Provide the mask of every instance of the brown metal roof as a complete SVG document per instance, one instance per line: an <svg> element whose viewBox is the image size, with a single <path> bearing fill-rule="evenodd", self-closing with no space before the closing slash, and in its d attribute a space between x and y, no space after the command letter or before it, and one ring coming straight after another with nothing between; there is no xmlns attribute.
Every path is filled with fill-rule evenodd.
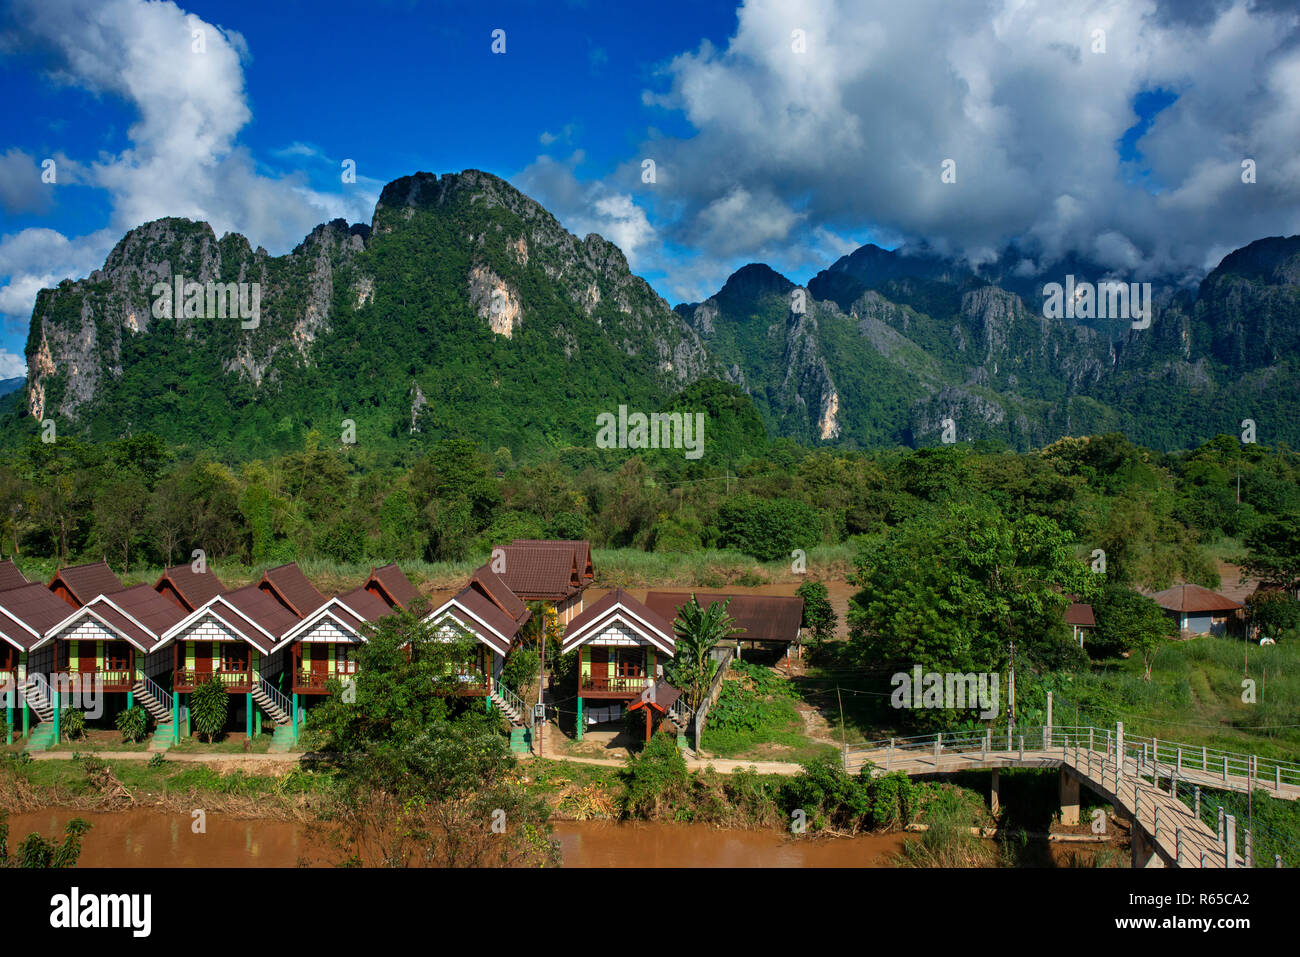
<svg viewBox="0 0 1300 957"><path fill-rule="evenodd" d="M660 613L617 587L595 602L570 621L566 627L563 648L570 651L572 642L582 643L581 635L585 630L598 624L603 619L617 615L616 609L620 606L628 612L628 616L641 619L646 625L659 631L668 643L668 650L675 649L675 630L672 623ZM649 635L643 635L646 639L656 646L660 645L660 641L653 641ZM640 632L635 622L626 622Z"/></svg>
<svg viewBox="0 0 1300 957"><path fill-rule="evenodd" d="M293 562L267 570L257 587L265 592L269 592L300 619L305 617L329 600L310 583L297 564Z"/></svg>
<svg viewBox="0 0 1300 957"><path fill-rule="evenodd" d="M146 584L141 584L110 595L99 595L83 606L81 611L94 614L111 629L146 652L151 651L159 642L163 633L183 619L186 614L184 610Z"/></svg>
<svg viewBox="0 0 1300 957"><path fill-rule="evenodd" d="M407 609L411 602L421 597L420 591L407 577L397 564L393 563L372 570L370 577L363 587L368 589L374 584L386 595L388 604Z"/></svg>
<svg viewBox="0 0 1300 957"><path fill-rule="evenodd" d="M592 564L590 543L586 540L527 540L515 539L512 544L516 546L524 546L536 548L553 548L573 552L578 569L584 579L590 582L594 577L594 568Z"/></svg>
<svg viewBox="0 0 1300 957"><path fill-rule="evenodd" d="M531 613L525 604L501 585L499 579L488 571L495 584L491 591L485 582L484 569L479 569L468 585L453 597L452 601L461 606L464 611L498 633L501 637L478 630L472 621L467 621L460 615L455 616L465 625L475 631L483 641L500 654L505 654L522 626L528 621ZM514 609L514 613L508 612L506 608Z"/></svg>
<svg viewBox="0 0 1300 957"><path fill-rule="evenodd" d="M365 586L362 586L337 596L347 607L360 616L363 621L375 621L392 613L394 609L383 600L367 590Z"/></svg>
<svg viewBox="0 0 1300 957"><path fill-rule="evenodd" d="M727 614L735 620L738 630L732 633L732 639L768 642L792 642L797 640L802 620L804 599L796 596L781 596L700 592L687 593L659 591L649 591L645 604L664 618L676 621L681 606L690 603L692 593L696 596L701 606L707 607L718 602L728 601Z"/></svg>
<svg viewBox="0 0 1300 957"><path fill-rule="evenodd" d="M52 590L60 581L78 602L83 605L99 595L122 591L125 587L105 561L100 562L61 568L51 580L48 586Z"/></svg>
<svg viewBox="0 0 1300 957"><path fill-rule="evenodd" d="M249 638L250 642L264 652L269 652L274 644L301 619L287 609L273 595L262 589L259 583L228 592L221 596L221 600L210 606L212 612L232 627ZM270 641L252 625L258 625L272 636ZM234 610L225 606L222 602L228 603Z"/></svg>
<svg viewBox="0 0 1300 957"><path fill-rule="evenodd" d="M22 574L11 559L0 562L0 591L31 584Z"/></svg>
<svg viewBox="0 0 1300 957"><path fill-rule="evenodd" d="M34 583L0 592L0 611L40 633L33 638L25 629L3 627L14 623L0 621L0 629L15 643L24 648L30 648L44 637L46 631L72 614L68 604L42 584Z"/></svg>
<svg viewBox="0 0 1300 957"><path fill-rule="evenodd" d="M578 542L564 543L525 541L521 540L508 545L496 546L504 551L504 567L500 577L511 591L522 598L533 600L562 600L580 591L587 584L583 571L584 566L579 564Z"/></svg>
<svg viewBox="0 0 1300 957"><path fill-rule="evenodd" d="M1072 602L1068 607L1065 613L1065 624L1083 627L1095 627L1096 623L1093 609L1091 605L1084 603Z"/></svg>
<svg viewBox="0 0 1300 957"><path fill-rule="evenodd" d="M638 710L645 705L649 705L653 710L662 713L666 713L678 699L681 695L681 690L669 684L665 681L659 679L653 687L652 693L644 697L639 697L627 704L627 711L633 711Z"/></svg>
<svg viewBox="0 0 1300 957"><path fill-rule="evenodd" d="M1185 612L1231 611L1243 607L1241 603L1201 586L1193 584L1181 584L1149 596L1163 608L1170 611Z"/></svg>
<svg viewBox="0 0 1300 957"><path fill-rule="evenodd" d="M202 573L194 572L191 564L184 564L165 569L153 587L156 591L160 591L165 581L169 583L187 605L189 610L193 611L212 598L226 591L226 587L210 569L206 568Z"/></svg>

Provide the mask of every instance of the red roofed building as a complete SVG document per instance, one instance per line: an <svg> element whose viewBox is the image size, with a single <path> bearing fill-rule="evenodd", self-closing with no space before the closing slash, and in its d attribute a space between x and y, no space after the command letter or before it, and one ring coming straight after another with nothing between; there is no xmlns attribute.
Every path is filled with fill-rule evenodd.
<svg viewBox="0 0 1300 957"><path fill-rule="evenodd" d="M1182 584L1150 595L1176 623L1183 635L1226 634L1232 626L1232 622L1239 618L1238 611L1243 607L1241 603L1196 584Z"/></svg>
<svg viewBox="0 0 1300 957"><path fill-rule="evenodd" d="M33 710L40 721L49 722L53 716L52 700L49 679L55 672L55 654L52 646L37 648L43 643L47 631L68 615L69 605L43 584L38 582L0 591L0 673L0 683L14 682L21 691L21 700L7 699L7 716L11 730L15 725L14 710L20 707L22 735L28 738Z"/></svg>
<svg viewBox="0 0 1300 957"><path fill-rule="evenodd" d="M113 572L106 562L102 562L69 567L60 569L48 584L49 589L74 608L78 608L101 594L111 594L122 591L125 587Z"/></svg>
<svg viewBox="0 0 1300 957"><path fill-rule="evenodd" d="M327 695L329 682L357 674L357 650L367 640L362 627L394 612L392 607L363 586L330 599L287 631L281 640L291 659L291 688L296 712L298 708L297 695Z"/></svg>
<svg viewBox="0 0 1300 957"><path fill-rule="evenodd" d="M693 595L704 609L718 602L728 602L727 613L735 621L736 629L731 636L739 651L740 642L745 641L769 645L785 645L787 650L790 645L798 641L803 614L803 598L796 596L785 596L719 593L650 591L646 598L646 605L666 619L675 621L682 606L688 604Z"/></svg>
<svg viewBox="0 0 1300 957"><path fill-rule="evenodd" d="M31 584L22 574L11 559L0 562L0 591Z"/></svg>
<svg viewBox="0 0 1300 957"><path fill-rule="evenodd" d="M1072 629L1073 640L1082 648L1084 645L1085 633L1096 628L1095 614L1091 605L1072 600L1065 612L1064 620Z"/></svg>
<svg viewBox="0 0 1300 957"><path fill-rule="evenodd" d="M527 606L487 564L475 571L466 587L430 613L426 619L441 637L451 641L458 635L471 635L478 643L474 660L464 663L459 673L464 694L485 696L502 706L501 698L511 698L498 692L505 658L520 630L532 615ZM515 721L519 708L517 704L506 711Z"/></svg>
<svg viewBox="0 0 1300 957"><path fill-rule="evenodd" d="M153 587L159 593L188 612L192 612L211 599L227 590L225 586L210 569L206 568L201 572L195 572L191 564L173 566L165 570Z"/></svg>
<svg viewBox="0 0 1300 957"><path fill-rule="evenodd" d="M514 540L511 544L494 547L489 565L514 594L526 601L544 602L546 615L560 624L568 624L583 608L583 591L594 578L589 541L532 540Z"/></svg>
<svg viewBox="0 0 1300 957"><path fill-rule="evenodd" d="M651 689L662 684L663 663L675 655L676 637L671 621L621 589L615 589L573 618L566 627L561 653L579 650L577 738L581 739L585 724L618 720L627 706ZM595 707L584 715L584 709L590 699L598 699ZM664 698L664 711L676 700L674 696Z"/></svg>

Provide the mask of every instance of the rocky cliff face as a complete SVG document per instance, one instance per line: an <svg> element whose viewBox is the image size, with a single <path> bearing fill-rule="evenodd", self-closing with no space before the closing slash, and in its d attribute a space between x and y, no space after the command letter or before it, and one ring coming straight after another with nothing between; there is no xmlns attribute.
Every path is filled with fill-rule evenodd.
<svg viewBox="0 0 1300 957"><path fill-rule="evenodd" d="M274 258L238 234L217 238L207 224L169 218L145 224L125 235L99 271L39 294L28 338L27 412L40 419L55 417L61 426L102 438L146 428L180 440L205 441L195 430L207 420L229 441L251 436L273 448L310 426L333 431L342 415L364 415L381 435L456 434L489 417L497 422L494 443L508 441L510 416L538 423L521 443L572 440L594 402L636 401L652 407L701 377L722 375L695 332L641 279L631 274L621 250L596 234L580 239L564 230L548 211L495 176L474 170L440 177L423 172L394 181L383 190L370 226L334 222L317 227L292 253ZM260 317L252 323L229 311L217 318L201 292L192 310L185 296L160 316L155 288L173 288L177 278L196 284L257 284Z"/></svg>

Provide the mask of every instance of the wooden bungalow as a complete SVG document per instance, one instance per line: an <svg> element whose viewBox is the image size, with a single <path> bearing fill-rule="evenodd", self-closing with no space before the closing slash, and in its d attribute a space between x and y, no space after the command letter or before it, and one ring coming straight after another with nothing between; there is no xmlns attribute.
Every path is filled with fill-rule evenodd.
<svg viewBox="0 0 1300 957"><path fill-rule="evenodd" d="M48 630L68 615L68 605L40 582L0 590L0 649L0 684L9 692L4 695L8 738L11 744L15 720L15 711L21 708L21 725L23 738L29 737L33 711L39 721L50 722L54 715L55 691L48 683L54 672L54 651L52 647L38 649Z"/></svg>
<svg viewBox="0 0 1300 957"><path fill-rule="evenodd" d="M263 712L277 724L288 724L292 718L292 703L272 682L284 671L285 655L276 653L284 644L285 634L302 620L259 582L214 597L165 632L163 642L172 653L174 701L178 707L183 694L191 693L200 682L218 681L229 694L245 694L245 730L259 731Z"/></svg>
<svg viewBox="0 0 1300 957"><path fill-rule="evenodd" d="M735 622L736 628L728 640L735 642L738 658L742 642L786 651L798 641L803 615L803 599L796 596L785 596L721 593L649 591L645 604L662 617L675 622L681 607L689 603L693 594L701 606L707 607L719 602L728 602L727 613Z"/></svg>
<svg viewBox="0 0 1300 957"><path fill-rule="evenodd" d="M364 624L376 621L393 612L393 608L363 586L330 599L286 632L280 646L287 647L291 663L291 688L293 696L328 694L329 680L356 674L356 651L366 639L361 628Z"/></svg>
<svg viewBox="0 0 1300 957"><path fill-rule="evenodd" d="M628 704L662 682L664 661L675 654L676 637L671 621L621 589L615 589L572 619L566 628L561 653L579 650L577 713L577 737L581 739L585 724L619 719ZM587 702L594 702L594 707L583 716Z"/></svg>
<svg viewBox="0 0 1300 957"><path fill-rule="evenodd" d="M1084 647L1085 635L1096 628L1096 623L1093 609L1090 604L1078 602L1072 599L1065 612L1064 619L1066 624L1071 627L1073 640L1077 643L1080 648Z"/></svg>
<svg viewBox="0 0 1300 957"><path fill-rule="evenodd" d="M468 584L460 591L430 613L425 620L433 626L439 636L448 640L467 633L478 642L475 660L464 663L459 673L463 693L496 698L506 655L531 613L525 604L487 564L475 571Z"/></svg>
<svg viewBox="0 0 1300 957"><path fill-rule="evenodd" d="M392 609L409 609L411 604L422 597L420 592L395 563L378 568L372 568L370 575L361 588L383 601Z"/></svg>
<svg viewBox="0 0 1300 957"><path fill-rule="evenodd" d="M211 570L206 568L203 572L195 572L191 564L184 564L165 569L153 587L159 593L189 613L194 611L213 598L227 590L225 586Z"/></svg>
<svg viewBox="0 0 1300 957"><path fill-rule="evenodd" d="M1207 634L1224 635L1235 628L1240 619L1238 612L1243 607L1242 603L1195 584L1182 584L1153 594L1150 596L1176 624L1181 634L1188 637Z"/></svg>
<svg viewBox="0 0 1300 957"><path fill-rule="evenodd" d="M78 608L102 594L112 594L124 590L126 586L118 579L106 562L101 562L63 568L59 569L48 584L49 589L74 608Z"/></svg>
<svg viewBox="0 0 1300 957"><path fill-rule="evenodd" d="M583 610L583 592L594 578L589 542L556 540L515 540L510 544L495 547L490 564L493 569L499 569L499 577L514 594L525 601L543 601L548 619L565 626Z"/></svg>
<svg viewBox="0 0 1300 957"><path fill-rule="evenodd" d="M54 647L54 672L75 676L83 689L92 681L100 692L114 696L129 709L138 701L162 725L171 720L171 697L158 682L173 668L170 654L157 650L165 633L185 616L184 610L147 585L141 584L110 595L98 595L47 630L37 648ZM121 709L109 707L110 713Z"/></svg>

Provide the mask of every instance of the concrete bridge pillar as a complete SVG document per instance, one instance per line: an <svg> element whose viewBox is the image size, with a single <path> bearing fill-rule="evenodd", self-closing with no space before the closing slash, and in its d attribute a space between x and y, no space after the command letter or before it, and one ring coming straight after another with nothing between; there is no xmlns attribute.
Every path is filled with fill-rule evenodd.
<svg viewBox="0 0 1300 957"><path fill-rule="evenodd" d="M1078 825L1080 816L1080 782L1067 768L1063 767L1060 770L1060 817L1062 825Z"/></svg>
<svg viewBox="0 0 1300 957"><path fill-rule="evenodd" d="M1131 868L1163 868L1165 863L1155 849L1154 843L1135 819L1131 828Z"/></svg>
<svg viewBox="0 0 1300 957"><path fill-rule="evenodd" d="M1000 774L999 769L995 768L991 771L990 805L991 813L995 816L999 814L1000 808Z"/></svg>

